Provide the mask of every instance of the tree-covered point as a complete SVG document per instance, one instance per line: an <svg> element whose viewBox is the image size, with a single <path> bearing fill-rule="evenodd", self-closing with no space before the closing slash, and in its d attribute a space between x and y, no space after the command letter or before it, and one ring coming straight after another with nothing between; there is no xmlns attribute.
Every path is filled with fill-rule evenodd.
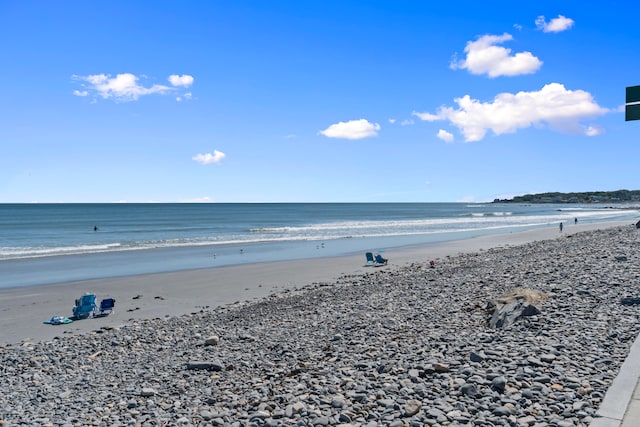
<svg viewBox="0 0 640 427"><path fill-rule="evenodd" d="M511 199L495 199L493 203L613 203L640 202L640 190L619 190L615 191L580 192L570 193L551 192L536 194L529 194L521 196L516 196Z"/></svg>

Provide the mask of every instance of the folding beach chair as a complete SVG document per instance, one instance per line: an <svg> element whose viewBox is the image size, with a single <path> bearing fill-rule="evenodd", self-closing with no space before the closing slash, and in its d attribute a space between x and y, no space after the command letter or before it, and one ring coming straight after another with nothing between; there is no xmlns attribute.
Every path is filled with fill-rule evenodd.
<svg viewBox="0 0 640 427"><path fill-rule="evenodd" d="M383 258L380 254L376 254L375 257L375 262L379 265L386 265L388 261L388 259Z"/></svg>
<svg viewBox="0 0 640 427"><path fill-rule="evenodd" d="M105 316L106 316L112 313L114 309L115 303L115 299L113 298L106 298L102 300L101 301L99 309L99 313L96 315L100 317Z"/></svg>
<svg viewBox="0 0 640 427"><path fill-rule="evenodd" d="M376 260L375 262L374 256L372 252L366 252L365 257L366 255L366 265L364 266L375 266L376 264Z"/></svg>
<svg viewBox="0 0 640 427"><path fill-rule="evenodd" d="M75 319L85 319L97 312L96 299L96 294L85 293L81 298L75 300L75 307L73 307L73 315Z"/></svg>

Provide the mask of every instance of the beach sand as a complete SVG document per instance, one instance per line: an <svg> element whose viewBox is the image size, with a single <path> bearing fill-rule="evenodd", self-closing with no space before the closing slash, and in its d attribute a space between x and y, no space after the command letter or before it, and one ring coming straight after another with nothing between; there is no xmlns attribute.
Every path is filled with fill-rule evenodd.
<svg viewBox="0 0 640 427"><path fill-rule="evenodd" d="M23 341L41 341L96 330L103 327L124 325L134 319L146 319L163 318L197 312L203 309L241 302L255 301L270 295L300 289L319 282L333 282L342 276L364 274L376 269L388 269L413 263L439 259L449 256L542 240L564 238L577 232L626 225L630 222L602 222L604 223L567 225L561 234L556 225L541 229L426 245L389 249L384 255L391 260L386 267L365 267L365 254L316 259L265 263L113 278L48 285L0 289L0 344L14 344ZM97 294L98 302L103 298L112 297L116 299L115 311L109 316L78 321L65 325L48 325L42 323L55 315L71 317L74 300L86 292Z"/></svg>

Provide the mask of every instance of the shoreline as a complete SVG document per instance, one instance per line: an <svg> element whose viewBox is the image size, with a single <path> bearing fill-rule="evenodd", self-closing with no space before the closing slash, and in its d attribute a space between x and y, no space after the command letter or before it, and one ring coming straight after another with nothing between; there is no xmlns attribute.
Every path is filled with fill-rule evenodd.
<svg viewBox="0 0 640 427"><path fill-rule="evenodd" d="M345 276L362 275L378 270L397 269L417 262L422 264L434 258L437 264L439 259L465 253L475 253L494 248L525 244L531 242L569 236L578 232L632 225L627 221L569 224L561 234L555 226L546 228L503 234L480 236L469 239L395 248L384 253L391 260L385 267L365 267L364 253L335 257L248 264L80 281L54 284L0 289L0 345L15 344L24 341L44 341L59 337L88 332L105 327L117 327L139 319L166 318L237 303L254 302L269 296L302 289L317 283L332 283ZM74 300L86 292L95 293L99 302L102 298L111 297L116 299L115 311L107 317L77 321L66 325L48 325L41 323L54 315L70 317Z"/></svg>
<svg viewBox="0 0 640 427"><path fill-rule="evenodd" d="M63 205L42 210L34 206L25 207L28 215L14 227L3 221L8 244L0 251L0 288L41 285L246 264L343 256L372 250L381 252L401 247L475 238L485 235L507 234L536 229L556 228L561 221L568 227L577 219L580 225L601 222L637 220L638 210L557 205L541 207L517 205L509 207L458 203L375 204L347 204L311 209L302 204L281 207L261 206L252 208L228 206L164 206L157 211L138 206L111 206L94 210ZM78 226L82 221L102 223L99 234ZM32 221L52 228L39 238L33 227ZM255 228L253 214L276 228ZM49 223L47 215L52 214L58 219L73 215L74 220ZM202 226L197 232L189 226L191 219ZM136 230L132 229L131 222L143 224ZM162 220L176 225L165 229ZM343 216L345 220L336 223L333 219ZM227 217L236 219L227 224Z"/></svg>

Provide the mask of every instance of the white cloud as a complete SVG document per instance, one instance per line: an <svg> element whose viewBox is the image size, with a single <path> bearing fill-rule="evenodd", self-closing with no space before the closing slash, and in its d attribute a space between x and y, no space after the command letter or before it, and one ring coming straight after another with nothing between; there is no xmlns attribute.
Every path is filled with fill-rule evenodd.
<svg viewBox="0 0 640 427"><path fill-rule="evenodd" d="M412 115L419 117L422 121L429 121L429 122L441 120L445 117L441 117L441 116L428 113L420 113L415 111L411 113L413 114Z"/></svg>
<svg viewBox="0 0 640 427"><path fill-rule="evenodd" d="M118 102L124 102L135 101L143 96L157 94L163 95L176 92L177 88L158 84L144 85L139 82L144 76L139 76L129 73L122 73L113 77L107 74L99 74L84 76L73 75L72 79L82 82L83 90L74 90L73 93L76 96L86 97L91 95L95 98L112 99ZM181 76L171 75L168 80L175 86L188 87L193 83L193 77L186 75ZM179 101L192 98L191 93L186 93L175 98Z"/></svg>
<svg viewBox="0 0 640 427"><path fill-rule="evenodd" d="M437 134L437 137L442 140L448 143L453 142L454 140L454 135L451 133L442 129L440 129Z"/></svg>
<svg viewBox="0 0 640 427"><path fill-rule="evenodd" d="M485 35L480 37L475 41L468 42L465 48L466 60L455 61L451 61L450 68L454 69L466 69L473 74L485 74L492 78L500 76L512 76L535 73L541 66L542 62L530 52L520 52L513 55L511 49L495 45L514 39L510 34L506 33L500 36L494 35Z"/></svg>
<svg viewBox="0 0 640 427"><path fill-rule="evenodd" d="M189 88L193 83L195 79L190 75L169 75L168 80L173 86Z"/></svg>
<svg viewBox="0 0 640 427"><path fill-rule="evenodd" d="M365 119L361 119L357 120L353 120L330 125L327 129L318 132L326 137L333 138L349 139L353 140L376 136L381 127L379 124L370 122Z"/></svg>
<svg viewBox="0 0 640 427"><path fill-rule="evenodd" d="M394 124L396 123L396 119L395 118L392 118L388 119L388 121L390 124Z"/></svg>
<svg viewBox="0 0 640 427"><path fill-rule="evenodd" d="M180 96L176 97L176 101L180 102L184 100L191 100L193 96L191 92L186 92L188 93L185 93Z"/></svg>
<svg viewBox="0 0 640 427"><path fill-rule="evenodd" d="M546 33L551 32L555 33L564 31L570 29L574 24L574 20L573 20L562 15L558 15L558 17L553 19L547 23L544 16L540 16L535 20L536 27Z"/></svg>
<svg viewBox="0 0 640 427"><path fill-rule="evenodd" d="M166 93L171 89L163 85L153 85L149 87L144 87L138 83L139 78L131 73L117 74L113 79L110 75L103 74L84 76L72 76L77 80L86 82L85 88L84 92L93 93L104 99L112 98L118 101L134 101L145 95Z"/></svg>
<svg viewBox="0 0 640 427"><path fill-rule="evenodd" d="M600 135L604 133L604 129L600 127L591 125L592 126L587 126L584 131L584 134L588 136L596 136Z"/></svg>
<svg viewBox="0 0 640 427"><path fill-rule="evenodd" d="M485 137L487 131L491 130L497 135L516 132L517 130L535 125L546 125L553 129L571 133L579 133L589 136L593 136L602 132L593 127L586 128L579 122L605 114L611 110L599 106L594 100L591 94L582 90L569 91L560 83L551 83L546 85L539 91L498 94L493 101L484 103L474 99L467 95L453 100L458 104L458 108L450 107L441 107L436 115L425 113L413 113L419 117L425 117L430 121L435 117L439 117L443 120L448 120L462 131L466 142L479 141Z"/></svg>
<svg viewBox="0 0 640 427"><path fill-rule="evenodd" d="M414 120L410 119L406 119L401 122L401 126L407 126L415 124Z"/></svg>
<svg viewBox="0 0 640 427"><path fill-rule="evenodd" d="M191 158L193 160L204 165L209 164L214 164L219 162L226 157L225 153L221 152L215 149L213 153L198 154Z"/></svg>

